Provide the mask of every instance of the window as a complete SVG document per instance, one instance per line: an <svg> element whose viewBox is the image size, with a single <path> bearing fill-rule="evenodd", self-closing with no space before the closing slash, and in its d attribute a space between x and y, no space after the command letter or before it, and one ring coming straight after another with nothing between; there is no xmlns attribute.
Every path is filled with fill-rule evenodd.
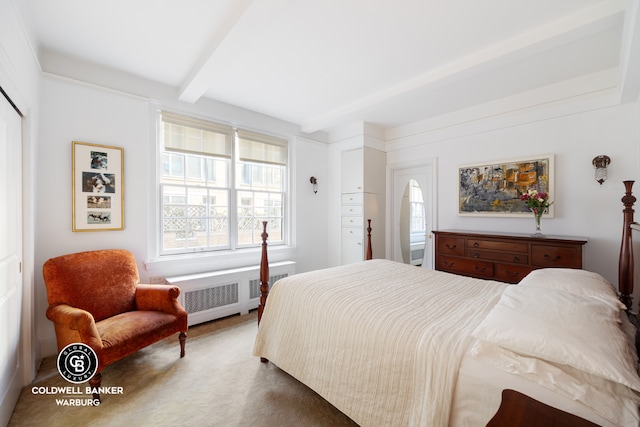
<svg viewBox="0 0 640 427"><path fill-rule="evenodd" d="M426 231L425 227L426 221L422 191L417 181L413 179L409 180L410 192L410 219L411 217L410 226L410 239L412 243L424 241Z"/></svg>
<svg viewBox="0 0 640 427"><path fill-rule="evenodd" d="M161 141L162 173L160 185L161 199L161 254L175 254L199 251L232 250L261 244L262 221L268 222L270 244L284 243L287 161L287 140L239 129L217 123L161 112Z"/></svg>

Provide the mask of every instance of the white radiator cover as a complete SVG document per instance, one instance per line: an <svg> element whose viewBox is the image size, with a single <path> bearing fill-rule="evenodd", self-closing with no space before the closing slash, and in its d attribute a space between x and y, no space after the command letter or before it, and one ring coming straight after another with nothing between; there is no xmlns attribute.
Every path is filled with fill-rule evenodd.
<svg viewBox="0 0 640 427"><path fill-rule="evenodd" d="M410 265L422 265L423 261L425 245L425 242L415 243L410 245Z"/></svg>
<svg viewBox="0 0 640 427"><path fill-rule="evenodd" d="M235 314L247 314L249 310L257 308L259 303L260 267L256 265L247 267L223 270L171 277L166 278L167 283L180 287L181 291L179 301L188 313L188 322L189 326ZM269 269L270 276L269 281L270 288L278 279L295 274L295 262L290 261L270 264Z"/></svg>

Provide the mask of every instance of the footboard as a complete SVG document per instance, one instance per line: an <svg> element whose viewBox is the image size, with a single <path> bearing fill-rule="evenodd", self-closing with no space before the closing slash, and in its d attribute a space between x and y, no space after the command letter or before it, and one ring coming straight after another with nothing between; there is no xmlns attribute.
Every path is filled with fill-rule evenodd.
<svg viewBox="0 0 640 427"><path fill-rule="evenodd" d="M556 426L573 427L597 427L597 425L589 421L547 405L514 390L504 390L502 393L502 403L497 413L490 421L486 427L501 427L505 426L538 427Z"/></svg>
<svg viewBox="0 0 640 427"><path fill-rule="evenodd" d="M258 323L259 325L265 306L269 291L269 286L268 282L269 278L269 267L267 249L267 242L268 234L266 230L267 226L267 221L263 221L263 231L261 235L262 241L262 250L260 268L260 299L258 307Z"/></svg>
<svg viewBox="0 0 640 427"><path fill-rule="evenodd" d="M262 241L262 252L260 266L260 301L258 307L258 323L260 323L269 293L269 266L267 248L267 241L268 237L267 228L267 221L263 221L263 231L261 235ZM372 258L371 219L368 219L367 234L367 249L365 259L370 261Z"/></svg>

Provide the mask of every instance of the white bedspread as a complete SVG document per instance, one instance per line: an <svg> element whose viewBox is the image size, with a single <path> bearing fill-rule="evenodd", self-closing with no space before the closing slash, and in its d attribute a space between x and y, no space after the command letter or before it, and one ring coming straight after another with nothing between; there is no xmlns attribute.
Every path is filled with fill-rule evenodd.
<svg viewBox="0 0 640 427"><path fill-rule="evenodd" d="M277 282L269 296L255 343L254 354L266 358L314 390L362 426L447 426L460 362L472 339L470 334L496 303L507 284L474 279L383 260L372 260L360 263L296 275Z"/></svg>

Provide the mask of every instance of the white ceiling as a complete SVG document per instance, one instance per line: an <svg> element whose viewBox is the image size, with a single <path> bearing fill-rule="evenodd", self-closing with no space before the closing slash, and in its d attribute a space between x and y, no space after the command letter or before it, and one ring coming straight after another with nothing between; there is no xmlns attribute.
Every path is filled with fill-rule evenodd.
<svg viewBox="0 0 640 427"><path fill-rule="evenodd" d="M637 0L190 0L113 0L105 3L92 0L20 0L20 7L27 29L34 37L43 71L122 89L124 78L144 79L168 86L178 100L190 103L209 98L295 123L305 132L328 130L350 122L369 122L385 129L435 117L546 87L574 82L563 90L546 90L552 96L572 97L622 87L631 54L638 12Z"/></svg>

